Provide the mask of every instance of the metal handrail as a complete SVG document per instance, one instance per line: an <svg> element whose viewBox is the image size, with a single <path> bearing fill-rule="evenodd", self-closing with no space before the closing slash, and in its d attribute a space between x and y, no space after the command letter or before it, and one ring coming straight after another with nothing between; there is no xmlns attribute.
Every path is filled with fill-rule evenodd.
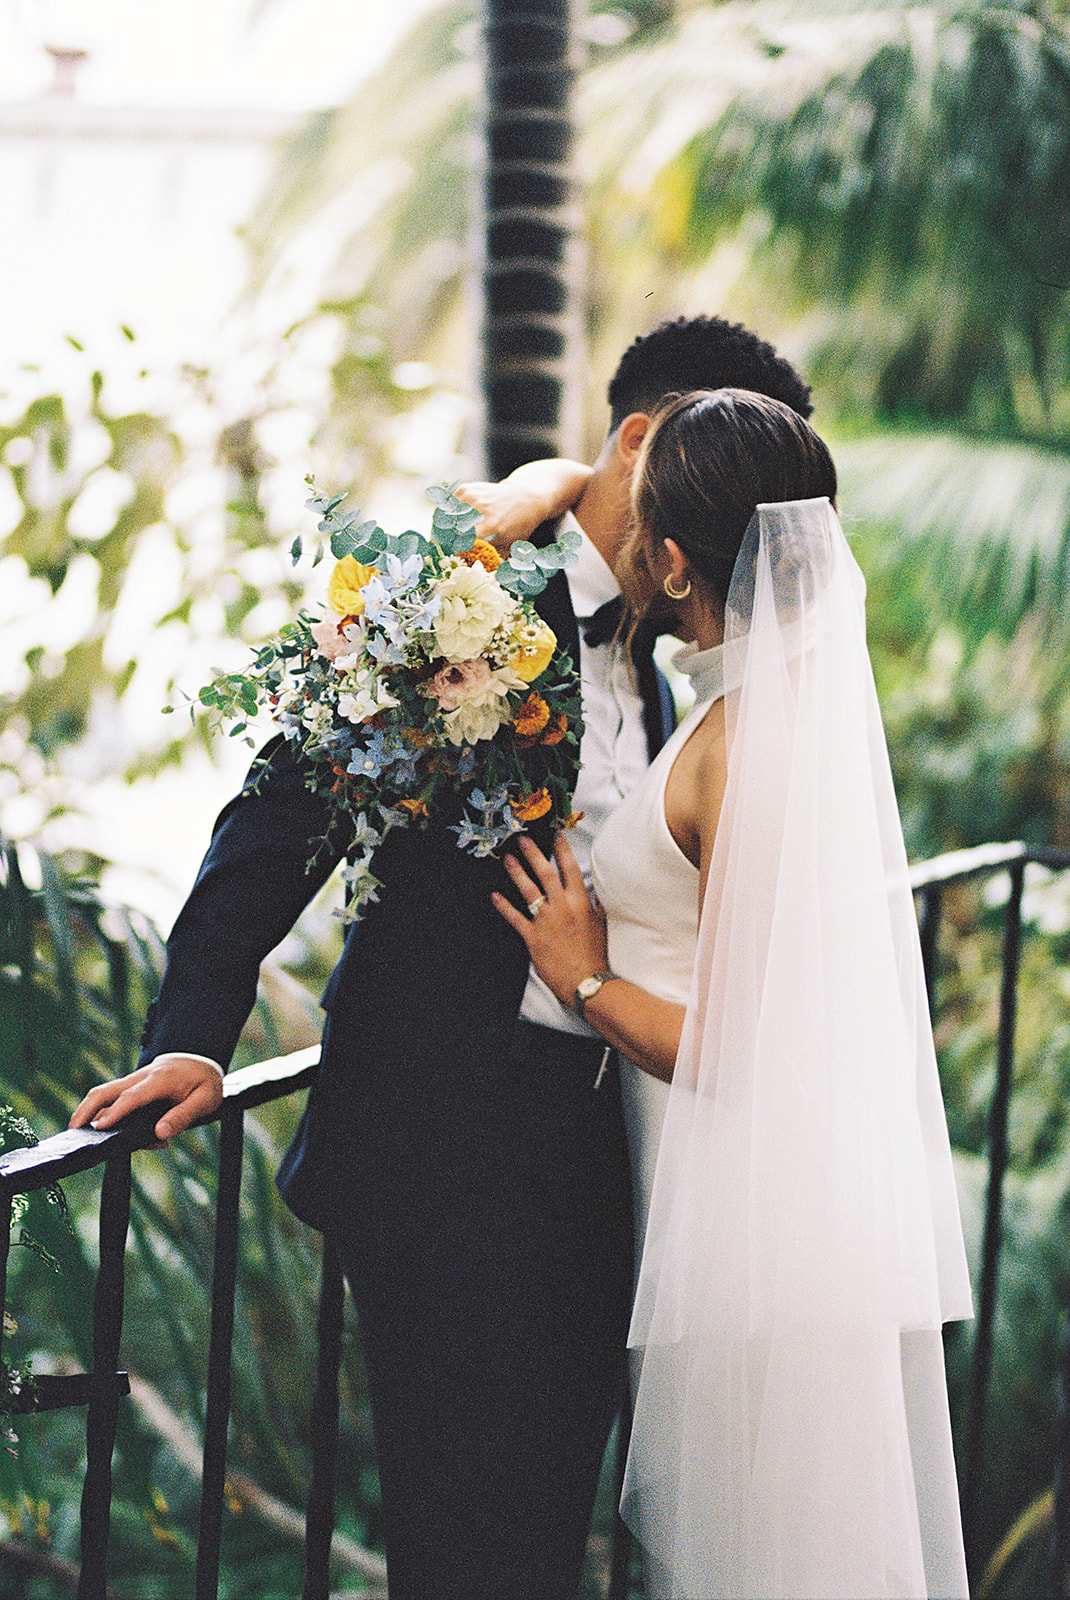
<svg viewBox="0 0 1070 1600"><path fill-rule="evenodd" d="M1022 904L1027 866L1039 865L1054 871L1070 869L1070 850L1012 842L986 845L941 855L910 870L910 884L921 901L920 928L923 958L931 1011L935 1011L936 955L943 891L948 886L1007 872L1010 885L1003 910L1000 1002L995 1085L988 1113L988 1151L989 1171L981 1247L961 1486L963 1527L971 1578L975 1569L976 1522L984 1469L988 1391L991 1376L1000 1251L1002 1242L1003 1189L1009 1158L1008 1122L1013 1081L1018 982L1022 944ZM1070 1594L1070 1430L1067 1421L1066 1395L1070 1394L1070 1321L1062 1353L1058 1401L1059 1429L1066 1445L1057 1453L1053 1551L1054 1594Z"/></svg>
<svg viewBox="0 0 1070 1600"><path fill-rule="evenodd" d="M151 1147L159 1108L145 1107L112 1130L68 1130L0 1158L0 1305L4 1304L13 1198L103 1163L100 1215L100 1259L93 1319L93 1367L88 1375L35 1381L35 1395L25 1403L38 1410L87 1403L87 1467L82 1502L82 1561L78 1600L105 1600L112 1456L119 1402L130 1385L118 1366L122 1316L123 1264L130 1206L130 1158L133 1151ZM1002 972L996 1082L989 1114L989 1173L970 1382L962 1493L964 1527L970 1551L984 1460L986 1409L998 1284L1003 1187L1008 1158L1008 1112L1013 1079L1017 987L1022 941L1022 900L1027 866L1035 863L1056 871L1070 868L1070 851L1013 842L948 853L910 869L909 882L919 902L922 951L932 1009L943 893L948 886L1007 872L1011 884L1003 912ZM217 1598L224 1495L244 1115L247 1110L311 1086L319 1058L318 1046L231 1072L225 1081L218 1118L221 1132L196 1600ZM333 1518L343 1286L341 1266L325 1248L320 1289L319 1356L313 1403L312 1484L306 1516L306 1577L302 1600L327 1600ZM1055 1506L1055 1590L1059 1596L1070 1591L1070 1323L1061 1366ZM627 1552L623 1545L614 1552L611 1595L627 1593Z"/></svg>
<svg viewBox="0 0 1070 1600"><path fill-rule="evenodd" d="M32 1410L87 1403L87 1462L81 1505L81 1564L77 1600L105 1600L113 1451L120 1398L130 1390L128 1376L118 1368L123 1316L124 1259L130 1212L131 1154L156 1144L153 1131L161 1106L142 1107L111 1130L64 1130L33 1146L0 1155L0 1305L4 1305L13 1198L102 1164L104 1168L100 1207L100 1261L93 1307L93 1369L72 1386L69 1379L37 1378L26 1404ZM195 1600L217 1600L230 1402L231 1361L245 1111L311 1086L320 1054L318 1046L233 1071L223 1083L223 1103L213 1118L221 1123L200 1523ZM306 1580L303 1600L327 1600L330 1545L333 1531L333 1496L336 1429L315 1428L312 1437L312 1485L306 1515ZM318 1417L337 1402L343 1284L340 1267L329 1249L324 1250L320 1291L320 1328L332 1334L321 1342L313 1409Z"/></svg>

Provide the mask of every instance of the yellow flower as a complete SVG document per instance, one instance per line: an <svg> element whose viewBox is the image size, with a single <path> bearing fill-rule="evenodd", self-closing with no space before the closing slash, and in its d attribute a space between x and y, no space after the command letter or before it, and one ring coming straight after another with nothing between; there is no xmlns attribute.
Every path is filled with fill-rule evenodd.
<svg viewBox="0 0 1070 1600"><path fill-rule="evenodd" d="M347 555L337 562L327 587L327 605L341 617L356 617L363 614L365 607L362 591L364 586L375 573L376 568L357 562L353 555Z"/></svg>
<svg viewBox="0 0 1070 1600"><path fill-rule="evenodd" d="M493 572L501 565L502 559L498 553L488 541L477 538L468 551L458 553L461 560L470 566L477 563L481 565L489 572Z"/></svg>
<svg viewBox="0 0 1070 1600"><path fill-rule="evenodd" d="M511 803L511 807L518 820L526 822L536 820L544 815L550 810L552 802L549 792L546 788L542 787L531 794Z"/></svg>
<svg viewBox="0 0 1070 1600"><path fill-rule="evenodd" d="M509 667L525 682L530 683L540 676L550 663L557 641L552 629L540 618L536 616L529 621L525 619L513 633L511 642L516 646L515 653L509 661Z"/></svg>

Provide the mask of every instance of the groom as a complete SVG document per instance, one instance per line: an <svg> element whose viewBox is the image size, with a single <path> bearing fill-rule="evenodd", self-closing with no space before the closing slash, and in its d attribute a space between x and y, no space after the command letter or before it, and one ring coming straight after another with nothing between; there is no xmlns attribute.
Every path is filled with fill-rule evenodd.
<svg viewBox="0 0 1070 1600"><path fill-rule="evenodd" d="M392 830L376 855L373 870L385 887L352 928L322 1001L327 1017L318 1079L279 1181L289 1205L327 1236L342 1260L360 1317L382 1489L391 1600L574 1600L601 1460L622 1387L633 1268L630 1186L617 1080L600 1041L528 973L526 950L491 905L491 891L513 892L499 861L466 855L442 826ZM106 1127L137 1104L159 1098L177 1102L157 1128L169 1136L209 1109L254 999L259 966L345 853L350 842L309 788L289 744L269 745L268 777L224 808L201 870L169 940L167 968L146 1025L140 1071L90 1094L75 1117ZM663 687L646 652L633 673L601 608L619 595L612 569L627 530L631 472L653 409L668 393L729 385L757 389L809 414L809 390L790 366L754 334L719 318L667 322L629 347L609 385L610 431L574 514L583 535L578 567L551 580L539 607L581 672L585 723L574 809L585 814L570 838L584 865L599 823L635 781L672 727ZM331 845L306 865L326 833Z"/></svg>

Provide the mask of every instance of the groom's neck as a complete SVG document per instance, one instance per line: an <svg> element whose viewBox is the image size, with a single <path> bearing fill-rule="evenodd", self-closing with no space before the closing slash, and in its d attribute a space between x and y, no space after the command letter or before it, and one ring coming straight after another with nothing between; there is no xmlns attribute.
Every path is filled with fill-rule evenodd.
<svg viewBox="0 0 1070 1600"><path fill-rule="evenodd" d="M628 530L630 511L629 494L612 462L604 464L601 460L596 465L574 510L577 522L610 567L614 568Z"/></svg>

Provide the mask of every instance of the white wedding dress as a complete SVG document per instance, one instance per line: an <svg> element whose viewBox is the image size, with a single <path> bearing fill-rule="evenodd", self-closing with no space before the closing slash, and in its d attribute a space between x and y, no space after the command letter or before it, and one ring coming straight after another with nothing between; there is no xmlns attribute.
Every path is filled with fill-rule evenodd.
<svg viewBox="0 0 1070 1600"><path fill-rule="evenodd" d="M970 1314L970 1296L901 837L864 644L860 580L832 510L825 501L758 509L744 598L730 592L725 647L681 654L698 701L644 777L601 828L591 857L595 888L608 916L609 964L621 976L688 1009L672 1087L622 1061L622 1090L631 1147L638 1239L644 1242L632 1331L635 1421L622 1511L644 1546L649 1600L951 1600L967 1593L940 1332L942 1321ZM703 916L698 913L699 874L672 839L663 812L666 779L680 749L724 693L730 770ZM798 560L799 527L822 553L816 572ZM785 547L792 581L804 569L799 593L784 601Z"/></svg>

